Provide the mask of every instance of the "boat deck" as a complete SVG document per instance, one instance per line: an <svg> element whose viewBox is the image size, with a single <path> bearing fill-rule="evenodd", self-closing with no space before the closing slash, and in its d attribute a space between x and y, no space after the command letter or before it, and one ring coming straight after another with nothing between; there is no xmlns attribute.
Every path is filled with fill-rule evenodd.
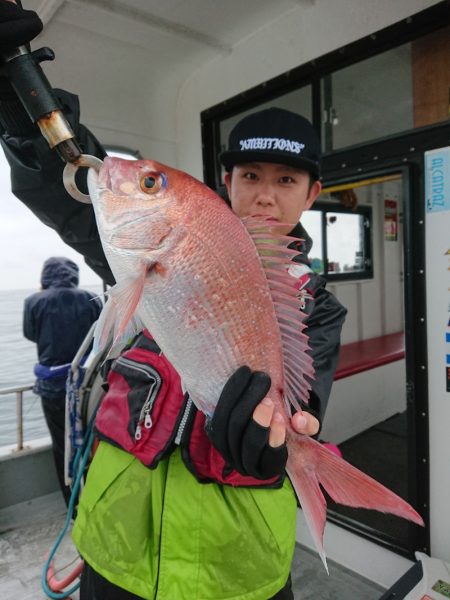
<svg viewBox="0 0 450 600"><path fill-rule="evenodd" d="M59 491L39 498L0 510L0 597L6 600L45 600L46 596L41 588L40 579L45 554L53 544L65 521L65 506ZM383 594L382 588L329 560L330 577L327 577L320 559L308 549L297 544L292 572L295 600L378 600ZM78 557L68 535L57 552L55 571ZM79 600L78 591L71 596L72 600Z"/></svg>

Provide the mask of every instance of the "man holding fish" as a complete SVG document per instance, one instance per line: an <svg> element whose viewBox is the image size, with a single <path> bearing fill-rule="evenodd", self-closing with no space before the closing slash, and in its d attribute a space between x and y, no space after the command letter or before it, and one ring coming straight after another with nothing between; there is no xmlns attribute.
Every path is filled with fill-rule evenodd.
<svg viewBox="0 0 450 600"><path fill-rule="evenodd" d="M62 185L62 163L49 152L5 78L0 78L0 119L3 148L12 168L14 193L67 242L84 255L88 264L111 286L111 301L99 328L100 344L114 321L116 339L129 333L127 322L132 318L145 328L113 366L108 379L109 388L98 414L96 428L100 442L81 498L73 534L77 546L86 563L81 586L81 600L130 600L139 598L257 600L293 598L289 574L295 542L296 499L289 479L285 475L287 430L312 437L318 433L330 391L338 354L340 332L346 311L325 288L325 281L309 270L307 254L313 244L298 220L320 194L320 144L310 123L303 117L275 107L246 117L231 131L228 150L221 155L231 211L211 192L185 174L151 161L128 163L108 158L99 175L91 172L89 186L95 208L72 201ZM175 206L184 193L198 194L194 211L214 234L215 247L221 251L240 217L245 224L233 240L240 260L261 245L261 259L278 302L283 303L281 321L289 336L295 322L299 335L286 341L288 402L296 408L291 419L281 408L283 378L263 370L279 357L269 354L279 341L260 343L254 328L269 329L273 323L265 320L273 299L263 288L267 279L252 280L254 262L243 263L229 281L238 278L243 305L247 282L261 289L256 306L251 298L253 316L241 320L238 336L247 353L231 357L221 332L214 332L215 347L198 340L208 310L226 331L225 318L240 310L239 301L227 296L231 282L210 294L219 298L202 302L192 291L187 311L180 301L186 289L206 282L208 275L181 268L189 247L195 255L194 241L177 257L177 247L189 240L188 219L173 225ZM1 36L3 48L27 42L40 32L38 15L0 0L0 32L8 30L8 37ZM106 153L91 133L79 124L77 97L60 91L62 105L85 152L103 158ZM161 306L175 314L173 327L145 297L151 283L153 301L161 291ZM148 227L149 197L167 211ZM125 214L137 216L113 225L123 218L123 190L131 190L132 203ZM259 351L246 349L251 343L268 347L267 358L251 360ZM273 248L289 245L289 273L277 264L288 255ZM172 271L176 272L177 289L165 296ZM200 355L204 361L204 378L196 376ZM214 286L222 276L212 264L207 273L214 273ZM292 308L297 300L305 315L297 316ZM108 211L121 207L111 220L104 208L108 200ZM290 281L295 281L294 293L285 301ZM207 219L212 205L221 218ZM253 324L243 343L244 322ZM146 265L142 272L135 272L135 265ZM297 380L291 369L304 373ZM135 373L146 370L146 380ZM140 254L136 263L129 256Z"/></svg>

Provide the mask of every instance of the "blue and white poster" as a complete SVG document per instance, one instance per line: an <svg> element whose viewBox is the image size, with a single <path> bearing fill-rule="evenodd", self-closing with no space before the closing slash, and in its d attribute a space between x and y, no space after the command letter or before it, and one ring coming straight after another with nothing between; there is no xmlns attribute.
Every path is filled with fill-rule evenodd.
<svg viewBox="0 0 450 600"><path fill-rule="evenodd" d="M450 147L433 150L425 153L426 183L425 193L426 209L426 267L428 330L429 370L429 385L436 389L430 391L430 402L434 402L438 399L442 402L444 396L450 392L450 207Z"/></svg>
<svg viewBox="0 0 450 600"><path fill-rule="evenodd" d="M426 209L428 213L450 211L450 147L445 147L430 151L425 153L425 181Z"/></svg>

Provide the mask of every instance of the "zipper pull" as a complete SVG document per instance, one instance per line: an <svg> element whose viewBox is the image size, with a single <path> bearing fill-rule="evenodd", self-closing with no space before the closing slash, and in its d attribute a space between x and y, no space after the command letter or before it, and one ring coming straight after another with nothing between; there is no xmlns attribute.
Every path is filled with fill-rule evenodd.
<svg viewBox="0 0 450 600"><path fill-rule="evenodd" d="M153 424L150 412L146 412L144 420L144 426L146 429L150 429L151 428Z"/></svg>
<svg viewBox="0 0 450 600"><path fill-rule="evenodd" d="M142 437L141 427L139 423L136 428L135 435L136 436L134 436L136 440L140 440Z"/></svg>

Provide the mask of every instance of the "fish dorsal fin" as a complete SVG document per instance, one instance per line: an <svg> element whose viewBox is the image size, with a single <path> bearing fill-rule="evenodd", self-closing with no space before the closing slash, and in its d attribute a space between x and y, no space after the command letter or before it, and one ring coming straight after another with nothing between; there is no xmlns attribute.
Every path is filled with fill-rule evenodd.
<svg viewBox="0 0 450 600"><path fill-rule="evenodd" d="M145 277L145 271L136 278L129 278L113 286L107 293L108 299L101 313L97 323L94 335L94 351L98 352L103 350L112 338L112 347L114 348L143 329L143 326L139 317L136 312L140 300L142 296Z"/></svg>
<svg viewBox="0 0 450 600"><path fill-rule="evenodd" d="M267 278L272 297L281 335L284 368L285 398L288 409L290 404L297 410L301 410L300 401L308 403L311 386L308 380L314 377L313 359L308 352L308 338L304 331L306 314L302 310L303 301L299 292L298 279L289 273L289 268L293 266L292 259L300 252L288 247L293 242L298 242L298 238L277 234L276 229L285 225L258 217L247 217L242 220L254 242Z"/></svg>

